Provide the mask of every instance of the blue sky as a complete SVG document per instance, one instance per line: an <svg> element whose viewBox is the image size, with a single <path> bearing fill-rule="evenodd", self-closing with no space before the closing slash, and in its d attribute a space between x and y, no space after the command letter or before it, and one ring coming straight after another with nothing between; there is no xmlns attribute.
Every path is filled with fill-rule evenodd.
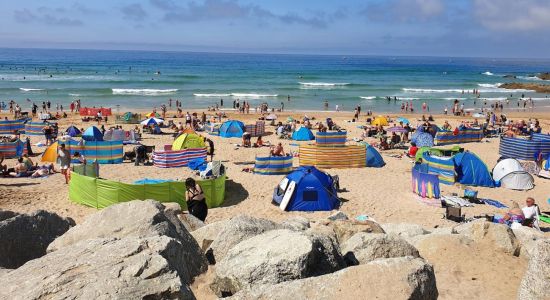
<svg viewBox="0 0 550 300"><path fill-rule="evenodd" d="M550 0L351 0L347 1L327 0L271 0L257 1L235 0L197 0L193 1L175 0L96 0L92 1L70 0L2 0L0 6L0 47L80 48L105 49L160 50L279 53L341 54L509 57L537 57L550 58Z"/></svg>

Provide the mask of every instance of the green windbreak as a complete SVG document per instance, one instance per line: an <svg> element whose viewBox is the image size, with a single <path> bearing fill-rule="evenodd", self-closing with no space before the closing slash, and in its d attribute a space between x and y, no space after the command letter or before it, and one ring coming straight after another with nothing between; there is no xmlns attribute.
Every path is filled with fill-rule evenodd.
<svg viewBox="0 0 550 300"><path fill-rule="evenodd" d="M161 202L176 202L184 209L188 208L185 201L185 183L181 182L167 182L152 184L130 184L89 177L76 173L72 173L69 185L69 199L73 202L100 209L115 204L135 200L139 200L152 199ZM225 175L215 179L198 181L205 194L207 204L209 208L219 207L223 203L225 196L225 182L226 178Z"/></svg>

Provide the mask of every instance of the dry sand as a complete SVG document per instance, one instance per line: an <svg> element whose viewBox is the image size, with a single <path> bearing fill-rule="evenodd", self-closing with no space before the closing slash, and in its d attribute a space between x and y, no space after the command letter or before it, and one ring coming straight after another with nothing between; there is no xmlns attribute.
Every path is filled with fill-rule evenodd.
<svg viewBox="0 0 550 300"><path fill-rule="evenodd" d="M436 227L450 226L456 223L443 219L444 209L422 204L411 191L411 172L412 162L407 158L394 158L387 155L402 153L402 149L382 152L386 165L382 168L336 169L328 170L331 175L339 175L341 184L347 191L338 195L347 200L340 209L350 217L365 214L382 223L403 222L420 224L428 229ZM211 137L216 147L215 159L224 161L228 176L226 200L222 208L210 209L207 222L230 218L238 214L246 214L273 220L282 220L294 215L301 215L311 219L326 218L331 212L283 212L271 203L273 189L283 176L263 176L242 172L242 168L251 167L256 156L267 156L269 148L237 148L233 145L241 142L239 138L229 139ZM61 174L56 174L44 179L16 178L0 178L0 209L27 213L42 208L74 219L77 223L97 210L68 201L68 189ZM450 299L466 295L475 297L494 298L498 295L516 295L517 286L525 268L525 261L517 264L519 272L495 272L496 263L493 258L484 265L482 259L472 259L477 253L459 254L466 265L460 268L470 265L474 269L465 273L455 273L453 277L439 270L447 269L448 258L432 258L428 259L435 265L438 282L442 298ZM161 169L151 166L136 166L127 162L122 164L101 166L100 173L103 178L130 183L141 178L153 178L183 180L192 174L188 168ZM514 191L502 188L488 188L476 187L480 197L498 200L509 206L513 199L523 206L526 196L534 197L543 211L550 211L547 201L550 195L550 180L535 177L535 188L529 191ZM465 149L477 153L491 169L498 159L499 140L495 138L476 143L461 144ZM341 126L348 130L348 139L360 136L361 130L356 127L361 123L349 123L352 113L309 112L307 116L313 116L322 121L329 115ZM159 149L173 141L172 135L151 135L145 134L142 143L148 145L154 145ZM504 211L487 205L477 205L463 210L467 216L500 213ZM550 132L550 120L542 114L524 113L511 113L512 119L540 117L544 132ZM83 124L77 115L59 122L63 131L71 124L85 128L93 124ZM272 133L263 139L272 143L282 141L286 151L297 151L298 147L289 145L295 141L281 140ZM461 193L464 187L441 185L442 194ZM242 120L250 124L258 115L239 115L230 112L230 117ZM441 125L445 119L455 124L464 119L445 116L435 116L436 124ZM286 120L286 116L291 115L296 118L302 118L303 112L278 113L280 120ZM489 259L493 249L482 249L478 253ZM406 115L414 126L421 115ZM497 255L505 264L521 258L507 258ZM31 137L32 144L42 141L43 137ZM33 146L34 153L41 153L46 149ZM15 159L8 159L5 163L12 168ZM480 274L474 283L471 274ZM266 131L274 131L273 127L267 126ZM135 125L123 125L126 130ZM124 151L128 151L134 146L126 146ZM107 125L115 124L113 117ZM457 292L460 287L464 294Z"/></svg>

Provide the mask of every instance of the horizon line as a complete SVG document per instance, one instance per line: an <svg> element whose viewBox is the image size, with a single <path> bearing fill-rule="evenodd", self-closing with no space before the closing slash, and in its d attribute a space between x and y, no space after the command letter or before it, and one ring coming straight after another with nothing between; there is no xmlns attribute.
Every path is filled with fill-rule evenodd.
<svg viewBox="0 0 550 300"><path fill-rule="evenodd" d="M352 57L390 57L413 58L454 58L461 59L465 58L472 59L491 59L514 60L537 60L550 61L550 57L507 57L469 56L439 55L399 55L377 54L369 54L331 53L333 54L321 53L283 52L268 51L264 52L258 51L222 51L210 50L206 51L186 50L170 50L130 49L116 49L94 48L76 48L39 47L20 47L0 46L0 50L6 49L15 50L50 50L73 51L79 51L132 52L173 53L213 54L251 55L268 55L291 56L329 56L333 57L337 56Z"/></svg>

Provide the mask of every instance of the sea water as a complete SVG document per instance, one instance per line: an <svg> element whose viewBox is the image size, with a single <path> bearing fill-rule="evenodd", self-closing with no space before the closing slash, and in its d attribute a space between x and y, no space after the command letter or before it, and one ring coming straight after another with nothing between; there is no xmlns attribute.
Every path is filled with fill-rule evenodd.
<svg viewBox="0 0 550 300"><path fill-rule="evenodd" d="M137 108L148 109L169 103L169 99L182 101L183 108L204 108L224 103L223 108L233 108L233 101L249 101L253 107L265 102L271 107L293 110L324 110L326 100L329 109L352 110L357 106L377 112L399 112L403 101L412 103L418 113L423 103L427 103L432 113L441 113L445 107L451 109L454 99L463 102L467 108L480 108L486 101L488 106L496 101L510 100L510 107L517 107L516 102L521 97L532 98L537 107L550 106L549 96L525 90L507 90L497 87L503 82L543 82L534 76L538 72L550 71L550 60L431 57L336 56L302 55L238 54L174 52L33 49L0 49L0 101L16 100L26 109L34 102L41 106L42 101L52 101L52 107L59 103L67 107L70 102L80 98L84 106L111 107L121 112ZM472 93L474 89L480 91L480 99ZM504 78L504 75L513 75L517 78ZM390 102L385 97L393 97Z"/></svg>

